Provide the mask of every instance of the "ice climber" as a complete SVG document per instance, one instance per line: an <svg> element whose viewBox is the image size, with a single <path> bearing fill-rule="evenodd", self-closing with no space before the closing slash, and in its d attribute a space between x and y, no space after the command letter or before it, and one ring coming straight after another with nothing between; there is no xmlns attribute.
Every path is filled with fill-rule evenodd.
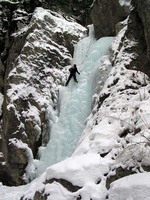
<svg viewBox="0 0 150 200"><path fill-rule="evenodd" d="M66 83L66 87L73 76L74 80L74 81L78 83L78 82L76 78L76 73L80 74L77 68L76 64L75 64L69 69L70 73L69 77Z"/></svg>

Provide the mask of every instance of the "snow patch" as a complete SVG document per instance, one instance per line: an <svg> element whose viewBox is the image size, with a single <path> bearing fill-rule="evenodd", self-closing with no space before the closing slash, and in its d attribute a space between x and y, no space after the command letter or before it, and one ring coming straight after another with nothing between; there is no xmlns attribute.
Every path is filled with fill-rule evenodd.
<svg viewBox="0 0 150 200"><path fill-rule="evenodd" d="M15 138L11 138L13 139L9 139L9 144L13 144L15 146L19 149L23 149L25 151L26 155L28 158L28 164L25 170L26 172L23 176L24 181L27 182L28 182L33 179L34 176L35 178L35 168L33 164L33 154L31 150L26 143L23 143L22 141Z"/></svg>
<svg viewBox="0 0 150 200"><path fill-rule="evenodd" d="M139 173L141 174L136 174L125 177L118 180L112 183L111 186L109 193L109 200L146 200L150 200L150 186L149 182L150 178L150 173Z"/></svg>
<svg viewBox="0 0 150 200"><path fill-rule="evenodd" d="M131 0L119 0L120 5L123 6L130 6L131 4Z"/></svg>
<svg viewBox="0 0 150 200"><path fill-rule="evenodd" d="M4 97L0 92L0 116L2 113L2 108Z"/></svg>

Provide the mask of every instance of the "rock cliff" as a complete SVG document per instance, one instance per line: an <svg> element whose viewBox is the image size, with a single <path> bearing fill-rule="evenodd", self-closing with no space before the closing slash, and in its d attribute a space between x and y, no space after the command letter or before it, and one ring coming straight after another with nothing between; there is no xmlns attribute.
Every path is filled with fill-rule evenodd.
<svg viewBox="0 0 150 200"><path fill-rule="evenodd" d="M64 67L71 64L72 54L73 54L74 44L86 33L86 29L73 21L68 22L60 15L54 12L38 8L34 10L32 15L21 8L14 9L13 12L7 8L7 10L11 16L11 20L8 20L8 15L6 15L7 19L3 18L2 22L3 22L1 31L3 35L1 39L5 41L1 50L1 93L2 91L1 113L1 164L0 168L1 180L5 185L19 185L28 181L25 176L25 169L30 163L30 159L36 157L39 146L46 144L49 137L48 132L57 115L58 90L58 86L65 83L67 73ZM6 19L8 28L7 30L4 23ZM4 11L6 6L0 8ZM2 16L7 12L3 12Z"/></svg>
<svg viewBox="0 0 150 200"><path fill-rule="evenodd" d="M90 14L93 25L94 23L95 35L97 39L101 37L108 36L114 36L116 33L116 28L115 28L117 23L124 20L128 16L129 10L129 6L127 5L122 5L118 2L120 1L112 0L113 1L109 0L108 1L102 0L95 0L92 5Z"/></svg>
<svg viewBox="0 0 150 200"><path fill-rule="evenodd" d="M110 64L112 68L108 78L105 83L103 89L98 82L93 99L93 101L91 113L86 121L85 128L73 156L55 165L49 167L40 177L36 183L31 184L31 188L27 188L27 192L21 194L20 200L40 200L57 199L66 200L81 199L85 200L90 199L103 199L115 200L111 197L107 197L113 181L132 174L146 172L150 171L150 164L149 155L150 151L149 144L150 137L149 132L149 119L150 85L150 15L149 11L150 5L149 0L142 2L138 0L126 1L128 0L95 0L90 8L90 1L86 1L88 5L82 4L82 8L90 9L91 20L93 24L95 33L95 40L105 36L115 36L115 39L110 48ZM30 182L34 177L33 160L38 157L38 149L41 145L45 146L50 138L49 132L59 113L58 89L60 85L64 85L68 73L67 69L71 64L74 46L82 37L86 35L86 29L77 23L78 21L83 25L90 21L90 16L83 20L83 16L87 15L85 11L80 13L78 18L78 9L83 1L67 1L63 8L59 6L63 3L60 0L56 7L51 1L30 1L30 8L27 1L20 5L16 2L11 2L4 1L0 6L1 11L0 16L1 21L0 28L1 53L0 70L0 131L1 135L0 142L0 181L5 185L14 185L18 186ZM33 173L28 174L28 169L33 169ZM72 16L67 14L72 10ZM54 9L49 10L50 6Z"/></svg>

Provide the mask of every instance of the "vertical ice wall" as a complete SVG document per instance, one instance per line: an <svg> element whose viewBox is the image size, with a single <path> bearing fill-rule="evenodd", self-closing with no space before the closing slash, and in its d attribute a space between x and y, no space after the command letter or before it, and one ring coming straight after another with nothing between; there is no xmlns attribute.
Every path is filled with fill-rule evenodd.
<svg viewBox="0 0 150 200"><path fill-rule="evenodd" d="M67 87L60 87L60 115L57 123L53 127L51 131L51 135L50 140L46 148L41 151L41 155L40 162L37 168L37 174L40 174L50 165L60 161L72 155L75 149L83 130L85 125L85 121L91 111L91 106L94 84L93 78L95 77L95 71L100 67L101 63L101 57L110 54L108 50L110 45L114 38L108 37L102 38L96 41L93 36L93 30L91 27L89 37L85 38L78 43L75 49L73 63L76 63L81 74L77 76L78 84L72 80Z"/></svg>

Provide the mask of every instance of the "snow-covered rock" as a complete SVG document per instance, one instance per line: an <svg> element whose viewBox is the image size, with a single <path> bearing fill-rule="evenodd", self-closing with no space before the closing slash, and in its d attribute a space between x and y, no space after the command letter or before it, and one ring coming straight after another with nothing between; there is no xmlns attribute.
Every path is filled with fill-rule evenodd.
<svg viewBox="0 0 150 200"><path fill-rule="evenodd" d="M109 200L142 200L149 200L150 198L150 186L149 182L150 178L150 173L142 173L138 174L127 176L112 183L111 186L109 193Z"/></svg>
<svg viewBox="0 0 150 200"><path fill-rule="evenodd" d="M38 147L41 145L45 145L49 139L49 132L53 123L57 118L58 112L57 108L58 96L58 86L64 84L66 80L67 72L66 66L71 65L72 56L74 45L86 32L85 28L75 22L66 21L62 16L54 12L41 8L37 8L32 17L30 24L22 27L12 35L14 42L9 51L8 61L8 65L6 73L7 81L7 87L5 93L5 102L3 107L5 119L3 122L3 134L7 134L7 140L4 144L6 149L4 153L7 168L6 173L13 177L13 184L18 184L22 183L21 177L22 175L25 182L29 179L24 174L28 167L31 163L33 158L37 155ZM23 144L22 150L17 149L20 142ZM18 57L18 44L20 53ZM31 149L30 154L27 150Z"/></svg>
<svg viewBox="0 0 150 200"><path fill-rule="evenodd" d="M129 65L132 60L134 55L126 54L122 54L123 51L120 51L120 56L118 56L116 62L103 86L101 84L97 84L93 98L93 109L86 122L86 125L77 147L72 157L52 166L47 169L48 175L42 186L34 188L32 194L30 189L23 198L25 199L34 199L42 195L47 197L47 199L79 199L86 199L105 200L107 197L110 184L115 180L132 173L143 172L150 166L149 159L150 152L149 143L149 128L148 121L144 121L149 118L148 110L150 97L149 92L150 85L149 78L144 73L131 70L125 68L127 61ZM96 158L100 159L102 164L104 160L106 170L101 177L101 183L95 167L93 168L97 162ZM91 176L90 174L96 175L98 181L98 185L94 185L92 179L86 188L84 184L84 169L83 165L86 163L85 159L86 157L90 166L85 168L86 174L86 183L88 183ZM115 50L124 34L124 30L122 30L112 44L111 49ZM107 57L102 66L108 66L109 61ZM60 195L58 187L59 185L64 194ZM96 73L97 81L101 71L101 70ZM75 169L79 168L82 169L80 174ZM131 45L135 45L134 41ZM101 166L99 168L102 173ZM96 47L96 42L95 43L94 47ZM83 189L86 193L82 192Z"/></svg>
<svg viewBox="0 0 150 200"><path fill-rule="evenodd" d="M99 40L95 40L93 28L89 33L89 37L85 38L78 43L81 51L75 52L74 61L79 67L80 74L77 85L72 80L67 88L59 87L60 84L64 84L67 74L66 65L70 65L71 61L72 48L65 42L64 37L68 32L76 38L85 31L84 27L81 32L75 28L76 24L64 21L63 17L56 13L38 8L34 14L30 26L24 27L12 35L16 39L27 33L25 43L22 48L21 54L14 61L15 65L10 65L8 78L7 99L4 101L8 111L12 114L10 119L4 119L10 123L13 115L15 125L16 115L17 121L22 120L18 127L14 131L14 126L11 126L13 135L9 136L9 145L12 149L9 159L14 167L16 162L21 172L25 160L26 166L26 172L23 177L27 181L33 178L36 168L43 163L48 167L45 171L31 182L24 186L11 188L0 185L0 197L6 200L21 200L90 200L117 200L121 199L140 200L149 200L149 173L145 173L150 170L150 134L149 130L150 82L149 77L145 74L147 71L145 66L149 64L146 59L146 64L141 62L147 56L143 50L147 44L142 24L145 24L139 18L137 7L131 7L131 11L130 15L126 20L122 22L123 26L118 29L118 35L114 38L107 37ZM45 145L49 139L48 130L53 126L51 126L57 119L57 107L59 103L59 117L61 126L57 127L58 131L52 132L49 145L40 149L46 149L45 159L39 161L34 159L34 155L31 151L31 146L32 136L36 133L35 141L39 141L38 146L42 144ZM74 141L81 135L81 136L74 153L70 155L70 147L74 147ZM131 1L123 0L119 0L120 6L127 5L128 7ZM49 160L55 156L59 158L54 160L55 164L50 166ZM79 113L85 114L87 111L91 114L85 119ZM0 157L4 167L6 163L1 152ZM109 55L108 48L113 40L110 50L111 56ZM90 102L88 109L84 107L88 101ZM22 136L18 136L17 130L21 130ZM133 0L134 5L140 5L138 0L137 3ZM95 5L99 3L104 1L94 1ZM50 54L54 60L48 59ZM56 37L61 43L55 42ZM60 94L58 102L58 87ZM101 58L103 50L105 56ZM76 129L81 125L83 129ZM76 130L72 136L72 129ZM69 130L66 135L64 130ZM3 94L0 101L3 102ZM29 132L26 131L26 125L28 128ZM86 96L90 91L91 95ZM61 61L57 62L59 57ZM65 154L64 158L61 154ZM66 159L66 155L70 156ZM7 175L3 173L3 177Z"/></svg>
<svg viewBox="0 0 150 200"><path fill-rule="evenodd" d="M97 154L85 154L87 155L75 156L71 157L63 161L51 166L47 168L46 172L42 174L40 178L36 180L36 183L32 184L30 189L29 189L21 200L30 199L35 199L33 200L40 199L39 196L47 196L47 199L51 200L56 199L54 200L79 199L85 200L90 199L100 199L98 198L104 199L107 194L107 191L105 185L106 174L109 172L110 165L109 158L107 161L102 158Z"/></svg>

